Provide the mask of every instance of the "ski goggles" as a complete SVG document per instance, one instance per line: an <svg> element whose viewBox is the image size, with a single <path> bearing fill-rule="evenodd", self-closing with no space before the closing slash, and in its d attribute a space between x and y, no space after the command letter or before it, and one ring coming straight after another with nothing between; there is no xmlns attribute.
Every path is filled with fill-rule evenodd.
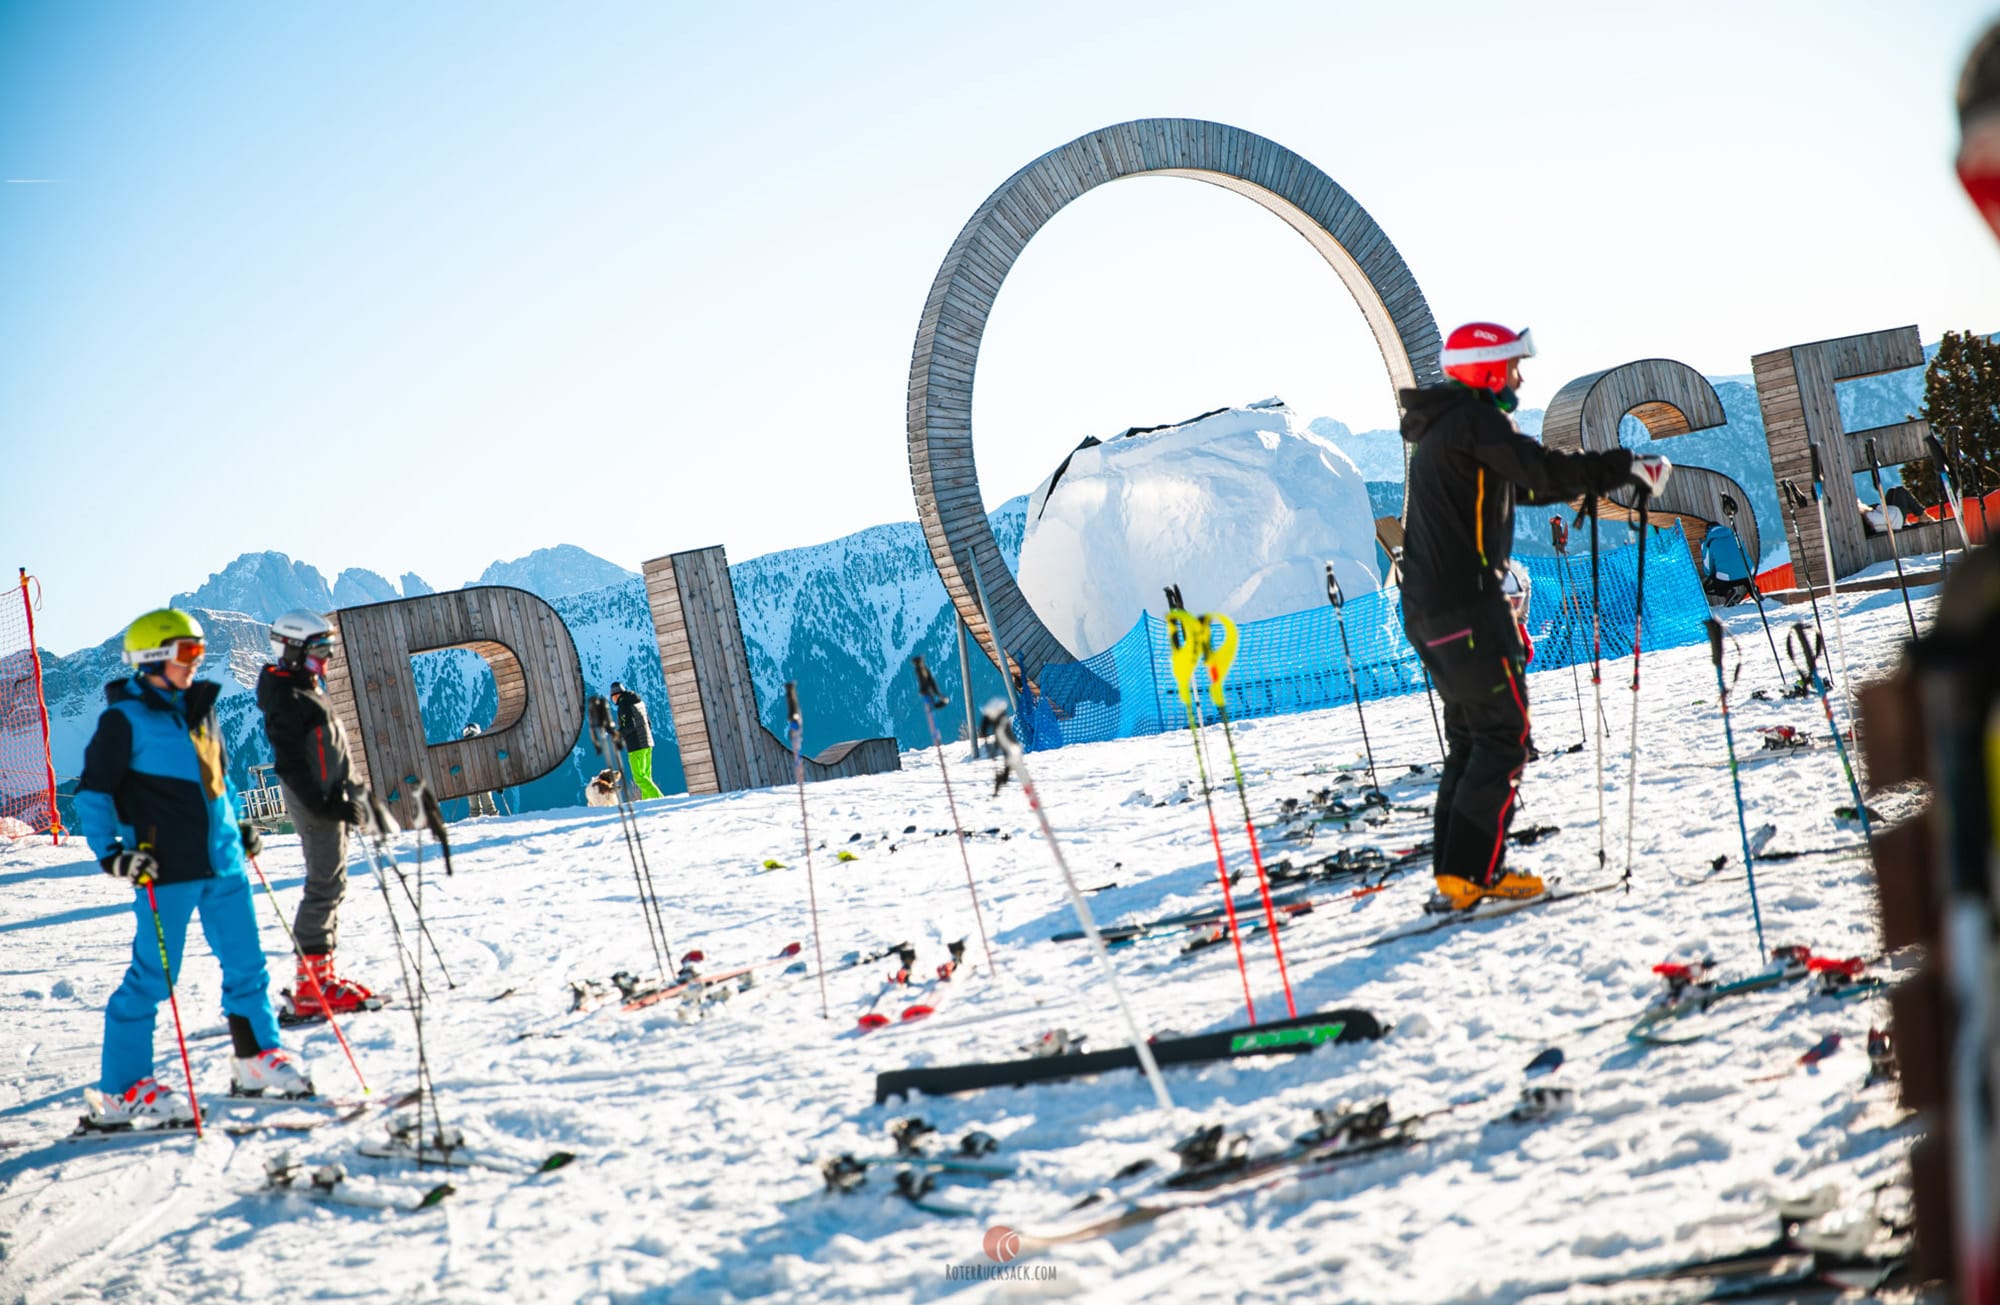
<svg viewBox="0 0 2000 1305"><path fill-rule="evenodd" d="M166 642L158 647L126 654L127 663L137 666L172 663L191 668L198 666L205 656L205 641L195 638L181 638Z"/></svg>

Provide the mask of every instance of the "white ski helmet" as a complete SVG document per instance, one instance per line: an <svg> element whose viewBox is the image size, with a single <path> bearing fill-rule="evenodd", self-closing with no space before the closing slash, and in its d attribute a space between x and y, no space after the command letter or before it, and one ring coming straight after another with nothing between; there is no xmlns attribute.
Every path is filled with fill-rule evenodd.
<svg viewBox="0 0 2000 1305"><path fill-rule="evenodd" d="M1532 582L1528 573L1519 561L1510 559L1506 571L1502 574L1501 588L1517 620L1525 623L1532 597Z"/></svg>
<svg viewBox="0 0 2000 1305"><path fill-rule="evenodd" d="M281 664L299 664L310 658L320 663L319 670L331 656L334 641L330 624L321 615L305 609L295 609L285 613L271 623L270 644L274 658Z"/></svg>

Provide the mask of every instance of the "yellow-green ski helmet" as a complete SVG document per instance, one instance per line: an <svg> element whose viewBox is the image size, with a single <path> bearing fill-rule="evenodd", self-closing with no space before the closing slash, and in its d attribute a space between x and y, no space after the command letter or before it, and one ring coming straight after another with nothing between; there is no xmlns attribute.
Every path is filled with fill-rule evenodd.
<svg viewBox="0 0 2000 1305"><path fill-rule="evenodd" d="M188 613L167 607L149 612L135 619L126 630L123 643L123 659L128 665L143 666L177 660L189 666L198 664L205 652L204 632L200 622Z"/></svg>

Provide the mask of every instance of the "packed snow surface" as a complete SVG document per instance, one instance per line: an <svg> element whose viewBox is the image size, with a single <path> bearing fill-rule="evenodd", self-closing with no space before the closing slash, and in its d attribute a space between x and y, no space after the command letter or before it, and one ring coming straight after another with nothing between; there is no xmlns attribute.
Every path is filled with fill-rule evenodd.
<svg viewBox="0 0 2000 1305"><path fill-rule="evenodd" d="M305 1133L61 1146L97 1068L102 1006L133 942L129 898L73 845L0 843L0 1300L693 1301L974 1299L1452 1301L1576 1298L1573 1284L1768 1241L1774 1200L1830 1185L1852 1202L1899 1173L1912 1134L1888 1084L1867 1085L1866 1031L1886 1022L1885 999L1812 999L1797 985L1738 999L1676 1026L1687 1045L1635 1048L1624 1032L1654 993L1653 963L1709 956L1731 975L1759 968L1707 648L1646 654L1631 886L1369 948L1359 944L1418 919L1430 879L1419 868L1360 898L1336 881L1281 936L1299 1009L1363 1006L1394 1026L1383 1041L1167 1071L1175 1108L1162 1112L1136 1073L876 1106L878 1070L1006 1057L1055 1027L1108 1049L1125 1037L1087 948L1050 937L1075 925L1053 860L1018 786L993 793L993 764L947 751L996 964L981 949L934 752L905 753L902 772L808 788L829 1019L816 977L767 969L760 984L711 1007L571 1012L571 982L655 968L616 811L579 809L455 825L455 877L426 856L422 888L432 937L425 1047L446 1122L520 1158L571 1149L578 1162L535 1178L460 1172L442 1206L413 1214L356 1209L261 1192L268 1157L345 1163L357 1188L409 1194L440 1175L355 1153L381 1115ZM1171 735L1036 753L1034 778L1093 912L1105 924L1217 903L1208 821L1192 779L1189 740ZM1768 941L1872 959L1879 951L1870 870L1832 810L1850 799L1817 701L1780 700L1753 611L1725 615L1745 663L1732 718L1746 752L1759 725L1792 724L1823 746L1743 771L1751 823L1778 826L1772 849L1850 849L1760 866L1757 883ZM677 953L700 948L712 967L769 957L794 940L816 956L794 789L645 803L637 820ZM1045 1231L1132 1161L1151 1157L1155 1188L1175 1140L1214 1122L1266 1152L1306 1131L1313 1108L1383 1099L1420 1121L1414 1145L1098 1238L1027 1253L1001 1281L982 1248L990 1225ZM1511 854L1517 867L1599 882L1593 750L1561 754L1582 728L1569 671L1531 675L1542 758L1525 772L1521 821L1561 832ZM891 1120L920 1113L950 1139L977 1128L995 1136L1012 1177L947 1177L942 1197L971 1215L928 1214L897 1198L885 1169L847 1197L824 1193L813 1161L839 1153L886 1154ZM1148 1031L1192 1033L1243 1024L1241 983L1228 945L1184 955L1173 939L1113 951L1124 987ZM1339 710L1235 725L1258 821L1361 759L1355 713ZM1402 807L1427 805L1435 743L1420 696L1365 704L1384 784ZM341 966L406 1003L378 888L358 863L343 918ZM344 1025L379 1095L410 1087L418 1048L406 1004ZM1613 877L1625 868L1629 677L1623 664L1605 667L1607 848ZM1887 666L1904 617L1897 594L1849 596L1845 631L1858 676ZM1575 1089L1574 1109L1539 1125L1504 1123L1531 1057L1553 1045L1567 1060L1547 1081ZM927 991L886 988L887 961L839 969L842 955L908 939L922 982L962 936L971 968ZM1427 822L1399 808L1382 827L1265 846L1265 861L1416 842ZM218 1029L218 969L194 939L179 994L192 1033ZM205 1035L189 1044L212 1122L227 1120L227 1040ZM331 1033L292 1034L329 1094L357 1091ZM1259 1015L1285 1009L1268 939L1245 945ZM289 911L301 888L297 842L273 838L262 861ZM1231 869L1248 869L1235 793L1215 795ZM287 943L263 901L263 940L280 984ZM161 1010L159 1072L179 1082L170 1019ZM1835 1032L1840 1050L1809 1067L1800 1055ZM872 1004L892 1025L860 1034L856 1018ZM897 1017L920 1001L938 1011L907 1025Z"/></svg>
<svg viewBox="0 0 2000 1305"><path fill-rule="evenodd" d="M1373 518L1365 481L1351 460L1328 439L1301 427L1289 408L1272 400L1174 426L1130 434L1075 451L1062 469L1031 496L1018 580L1040 617L1071 653L1085 658L1111 647L1149 610L1158 609L1163 584L1177 583L1195 612L1221 611L1242 622L1304 610L1326 603L1325 566L1331 561L1349 597L1372 592L1379 586Z"/></svg>

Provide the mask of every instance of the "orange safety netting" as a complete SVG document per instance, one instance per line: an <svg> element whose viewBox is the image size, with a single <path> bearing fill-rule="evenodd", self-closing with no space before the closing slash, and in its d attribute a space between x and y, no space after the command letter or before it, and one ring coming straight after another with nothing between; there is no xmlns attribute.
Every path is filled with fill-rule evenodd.
<svg viewBox="0 0 2000 1305"><path fill-rule="evenodd" d="M22 568L18 590L0 596L0 836L13 837L48 831L58 843L63 832L57 801L40 659L34 641L34 602L29 589L32 578Z"/></svg>

